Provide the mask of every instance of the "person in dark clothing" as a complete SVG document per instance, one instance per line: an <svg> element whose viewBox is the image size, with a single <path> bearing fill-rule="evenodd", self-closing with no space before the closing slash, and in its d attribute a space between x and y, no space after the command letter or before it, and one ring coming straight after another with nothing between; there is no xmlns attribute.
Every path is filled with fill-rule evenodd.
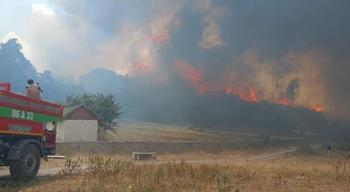
<svg viewBox="0 0 350 192"><path fill-rule="evenodd" d="M331 144L327 144L326 147L328 155L330 155L331 150L332 148Z"/></svg>

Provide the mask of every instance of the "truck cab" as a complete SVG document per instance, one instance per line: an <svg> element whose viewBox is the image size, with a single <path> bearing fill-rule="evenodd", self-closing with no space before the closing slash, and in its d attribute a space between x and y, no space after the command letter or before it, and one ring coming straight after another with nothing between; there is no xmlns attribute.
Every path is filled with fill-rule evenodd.
<svg viewBox="0 0 350 192"><path fill-rule="evenodd" d="M54 155L56 151L56 123L62 119L63 111L63 107L58 105L37 99L31 98L11 92L11 85L8 83L0 83L0 166L8 166L13 179L18 180L29 180L36 176L40 166L40 160L42 159L47 160L47 155Z"/></svg>

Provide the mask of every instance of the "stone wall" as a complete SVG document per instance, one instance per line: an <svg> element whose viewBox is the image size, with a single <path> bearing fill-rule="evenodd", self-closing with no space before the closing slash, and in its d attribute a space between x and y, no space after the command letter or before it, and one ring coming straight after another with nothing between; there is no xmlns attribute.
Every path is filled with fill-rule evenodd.
<svg viewBox="0 0 350 192"><path fill-rule="evenodd" d="M57 142L93 142L97 141L98 124L98 120L65 120L63 121L58 123L57 126Z"/></svg>

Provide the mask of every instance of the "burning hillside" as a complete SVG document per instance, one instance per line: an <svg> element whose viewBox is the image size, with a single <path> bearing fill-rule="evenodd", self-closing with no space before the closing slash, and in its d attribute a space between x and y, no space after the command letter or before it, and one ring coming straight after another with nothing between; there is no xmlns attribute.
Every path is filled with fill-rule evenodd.
<svg viewBox="0 0 350 192"><path fill-rule="evenodd" d="M349 102L350 92L346 82L350 82L349 75L350 26L348 21L350 2L319 0L316 5L308 1L296 2L292 0L265 2L256 0L248 1L181 0L177 1L146 0L141 2L107 0L102 2L64 1L53 1L51 5L33 7L33 16L29 22L32 36L25 41L32 40L32 51L39 49L41 58L29 58L32 62L41 61L47 62L47 68L57 75L64 75L81 80L80 84L90 92L106 92L115 94L124 103L126 114L146 114L148 104L150 120L165 111L174 110L176 114L167 115L185 121L190 115L203 113L197 105L204 98L208 98L208 102L222 98L218 105L224 108L239 108L243 111L253 108L270 107L297 110L301 108L320 115L326 114L337 118L350 119ZM103 75L88 75L97 68L111 71L121 77L110 78L111 74ZM241 120L250 121L252 117L246 117ZM48 54L42 54L44 49ZM122 83L116 81L122 79Z"/></svg>
<svg viewBox="0 0 350 192"><path fill-rule="evenodd" d="M206 73L203 69L196 68L182 60L176 61L174 64L174 69L184 81L184 82L189 84L199 95L210 94L214 94L222 91L228 95L238 96L242 101L254 103L257 102L268 102L295 108L296 106L309 108L316 112L323 112L324 110L323 104L317 103L323 100L322 95L318 98L313 95L308 95L309 93L306 89L316 89L302 86L311 86L313 83L303 85L303 82L312 82L312 78L318 78L316 77L309 77L305 74L304 74L296 67L293 72L284 76L274 78L272 72L260 71L264 63L259 64L253 57L254 61L250 60L246 62L256 62L256 65L249 69L250 70L249 74L250 80L246 76L241 79L242 74L234 74L231 79L224 76L207 82L205 79ZM269 82L265 79L259 79L261 76L268 77L271 82ZM317 88L316 93L321 93L323 90L321 86L321 89ZM305 68L302 63L299 68ZM305 66L310 65L310 63L306 63ZM224 71L223 75L228 71ZM287 79L291 79L289 83ZM247 57L252 57L251 55Z"/></svg>

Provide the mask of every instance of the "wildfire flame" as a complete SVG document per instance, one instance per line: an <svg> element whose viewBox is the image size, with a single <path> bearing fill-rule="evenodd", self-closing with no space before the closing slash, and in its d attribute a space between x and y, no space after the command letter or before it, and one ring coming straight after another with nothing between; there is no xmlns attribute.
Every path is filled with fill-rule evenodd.
<svg viewBox="0 0 350 192"><path fill-rule="evenodd" d="M204 80L204 74L203 70L195 68L183 61L176 61L174 67L186 81L190 82L191 86L200 94L211 93L221 91L228 95L234 95L238 96L241 100L246 102L255 103L259 101L265 101L289 107L299 106L293 101L286 97L281 98L277 100L264 98L257 93L256 89L252 86L248 87L233 86L229 84L220 89L220 88L213 86L215 84L205 83ZM308 107L315 112L322 112L325 110L321 104L316 104Z"/></svg>
<svg viewBox="0 0 350 192"><path fill-rule="evenodd" d="M247 97L248 95L247 99L248 97L248 101L255 102L259 101L258 100L257 93L255 90L251 89L249 89L248 93Z"/></svg>
<svg viewBox="0 0 350 192"><path fill-rule="evenodd" d="M132 74L136 74L139 75L144 74L148 74L155 70L156 68L156 63L153 55L150 49L146 48L143 48L145 49L140 50L139 54L137 58L134 62L132 66Z"/></svg>
<svg viewBox="0 0 350 192"><path fill-rule="evenodd" d="M316 104L312 106L311 105L311 109L315 112L323 112L324 110L322 105L320 104Z"/></svg>
<svg viewBox="0 0 350 192"><path fill-rule="evenodd" d="M203 71L199 69L195 69L190 65L182 61L179 61L175 63L175 69L181 73L182 78L190 82L191 84L196 90L199 94L203 94L207 92L209 92L210 89L208 84L204 83L203 82Z"/></svg>
<svg viewBox="0 0 350 192"><path fill-rule="evenodd" d="M282 98L276 101L278 102L275 103L286 106L290 106L291 105L291 101L287 98Z"/></svg>
<svg viewBox="0 0 350 192"><path fill-rule="evenodd" d="M257 92L252 88L247 89L239 88L234 88L230 85L228 85L224 88L224 92L229 95L237 95L241 100L249 102L257 102L258 100Z"/></svg>
<svg viewBox="0 0 350 192"><path fill-rule="evenodd" d="M233 87L229 85L227 85L224 89L225 93L228 95L232 95L234 92Z"/></svg>

